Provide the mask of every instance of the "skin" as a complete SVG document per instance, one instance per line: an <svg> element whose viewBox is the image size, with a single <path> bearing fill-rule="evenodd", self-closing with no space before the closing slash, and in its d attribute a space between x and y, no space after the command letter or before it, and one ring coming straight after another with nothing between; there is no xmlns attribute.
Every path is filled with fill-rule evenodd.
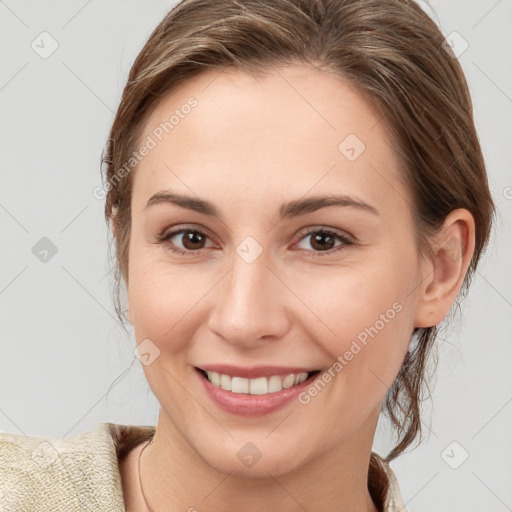
<svg viewBox="0 0 512 512"><path fill-rule="evenodd" d="M467 210L454 210L432 242L433 255L422 257L417 247L411 195L401 178L401 164L390 140L386 124L355 89L331 73L297 64L271 70L260 80L240 72L207 71L165 97L147 122L141 141L193 95L199 103L139 164L134 175L128 281L129 316L138 343L147 338L161 353L143 369L161 408L154 439L141 456L142 486L151 510L183 511L193 507L202 512L279 510L289 512L300 510L377 511L367 489L368 464L382 401L399 370L415 327L435 325L445 317L461 286L474 246L474 222ZM241 366L278 365L328 369L361 333L397 302L402 308L308 405L293 401L283 409L262 417L243 417L220 410L204 392L193 366L225 362ZM372 206L379 214L351 206L331 206L293 218L279 219L281 203L326 194L347 194ZM215 205L223 218L212 217L168 203L145 206L151 196L165 190L207 200ZM142 444L132 451L121 468L127 511L146 510L138 484L137 460ZM367 147L355 161L349 161L337 147L350 134L355 134ZM352 244L323 241L325 249L305 233L322 227L348 237ZM263 250L259 257L248 264L235 250L250 235ZM160 235L183 227L199 230L207 236L191 245L182 234L157 244ZM263 454L260 460L250 468L241 463L236 453L249 441ZM172 244L190 254L173 254Z"/></svg>

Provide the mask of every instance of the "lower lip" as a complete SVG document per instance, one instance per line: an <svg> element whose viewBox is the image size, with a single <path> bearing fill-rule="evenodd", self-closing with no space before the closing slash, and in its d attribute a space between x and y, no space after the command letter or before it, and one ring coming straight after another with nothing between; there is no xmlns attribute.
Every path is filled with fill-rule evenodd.
<svg viewBox="0 0 512 512"><path fill-rule="evenodd" d="M302 383L280 391L263 395L255 395L243 393L235 393L223 389L212 384L200 370L196 368L196 372L203 385L206 392L213 402L222 409L227 412L241 416L260 416L272 413L284 407L292 401L320 375L320 373L313 374Z"/></svg>

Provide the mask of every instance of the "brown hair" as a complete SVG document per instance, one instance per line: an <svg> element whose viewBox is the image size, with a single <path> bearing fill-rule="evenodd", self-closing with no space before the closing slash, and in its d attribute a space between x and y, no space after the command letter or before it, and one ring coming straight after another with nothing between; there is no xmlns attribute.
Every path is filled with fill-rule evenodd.
<svg viewBox="0 0 512 512"><path fill-rule="evenodd" d="M126 164L136 147L145 122L165 94L205 70L229 68L257 74L276 64L306 63L335 73L352 83L376 107L388 124L405 170L405 177L412 193L420 248L425 248L426 235L438 229L451 211L457 208L466 208L475 218L476 247L464 283L465 291L489 237L494 208L487 181L484 161L474 124L471 100L463 72L457 60L443 48L443 35L424 11L411 0L272 0L184 0L169 12L153 32L132 66L111 131L105 154L107 192L105 209L106 221L114 220L114 236L116 247L116 310L121 321L120 285L128 278L128 254L131 220L130 204L133 172L126 172ZM396 378L383 401L383 412L388 415L399 440L385 460L390 461L403 452L421 432L420 405L428 383L426 367L437 333L436 326L418 330Z"/></svg>

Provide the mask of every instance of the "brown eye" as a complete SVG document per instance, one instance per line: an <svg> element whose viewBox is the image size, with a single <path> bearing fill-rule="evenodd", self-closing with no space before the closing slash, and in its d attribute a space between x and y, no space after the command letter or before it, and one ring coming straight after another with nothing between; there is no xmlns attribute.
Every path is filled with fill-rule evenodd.
<svg viewBox="0 0 512 512"><path fill-rule="evenodd" d="M318 229L304 233L300 243L306 239L308 247L300 247L306 250L316 256L330 255L349 246L353 245L353 242L345 235L323 229ZM340 243L335 244L338 239ZM313 249L312 251L309 247Z"/></svg>
<svg viewBox="0 0 512 512"><path fill-rule="evenodd" d="M205 244L208 239L208 237L203 233L201 231L183 228L175 231L169 232L160 237L160 241L167 244L172 252L180 254L193 254L200 251L201 249L205 248Z"/></svg>
<svg viewBox="0 0 512 512"><path fill-rule="evenodd" d="M335 237L325 232L321 232L313 235L311 235L311 246L316 250L322 251L325 250L329 250L333 248L335 243Z"/></svg>
<svg viewBox="0 0 512 512"><path fill-rule="evenodd" d="M201 233L194 231L189 231L187 232L183 232L183 235L181 239L183 244L186 249L191 250L195 250L203 248L205 241L205 237Z"/></svg>

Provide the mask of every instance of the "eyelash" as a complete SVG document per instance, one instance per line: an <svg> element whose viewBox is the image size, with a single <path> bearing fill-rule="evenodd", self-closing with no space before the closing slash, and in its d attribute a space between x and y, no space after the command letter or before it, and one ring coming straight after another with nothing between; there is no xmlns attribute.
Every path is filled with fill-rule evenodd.
<svg viewBox="0 0 512 512"><path fill-rule="evenodd" d="M311 230L300 234L299 242L314 234L323 234L335 237L343 243L328 251L323 251L307 250L313 257L322 256L328 256L355 244L349 237L333 231L322 228ZM198 254L201 250L201 249L195 251L189 250L184 250L171 246L168 242L170 239L177 235L185 233L196 233L206 238L209 238L205 233L196 229L186 228L182 228L177 230L159 235L157 243L159 243L168 245L168 249L172 252L180 255L191 256Z"/></svg>

